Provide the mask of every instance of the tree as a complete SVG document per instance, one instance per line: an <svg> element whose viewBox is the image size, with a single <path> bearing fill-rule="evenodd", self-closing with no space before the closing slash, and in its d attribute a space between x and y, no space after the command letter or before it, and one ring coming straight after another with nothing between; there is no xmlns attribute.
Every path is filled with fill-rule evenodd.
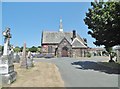
<svg viewBox="0 0 120 89"><path fill-rule="evenodd" d="M17 45L14 49L14 52L18 52L17 53L21 51L20 47L18 46Z"/></svg>
<svg viewBox="0 0 120 89"><path fill-rule="evenodd" d="M26 52L29 52L29 48L27 46L26 48Z"/></svg>
<svg viewBox="0 0 120 89"><path fill-rule="evenodd" d="M41 46L38 46L38 48L41 48Z"/></svg>
<svg viewBox="0 0 120 89"><path fill-rule="evenodd" d="M88 25L88 29L92 29L89 31L88 30L88 34L89 34L94 38L95 38L96 41L93 43L98 46L104 45L106 49L108 51L107 49L109 49L114 46L116 45L120 45L120 39L119 41L120 35L120 24L119 26L120 18L120 1L118 2L91 2L91 6L93 7L88 9L88 13L86 13L86 16L84 20L85 24ZM110 58L111 60L111 55ZM110 55L110 52L109 53Z"/></svg>
<svg viewBox="0 0 120 89"><path fill-rule="evenodd" d="M30 48L29 47L29 51L34 52L38 51L37 50L37 47L33 46Z"/></svg>
<svg viewBox="0 0 120 89"><path fill-rule="evenodd" d="M20 52L24 51L23 50L23 45L20 49Z"/></svg>
<svg viewBox="0 0 120 89"><path fill-rule="evenodd" d="M37 48L37 52L41 53L41 46L38 46Z"/></svg>

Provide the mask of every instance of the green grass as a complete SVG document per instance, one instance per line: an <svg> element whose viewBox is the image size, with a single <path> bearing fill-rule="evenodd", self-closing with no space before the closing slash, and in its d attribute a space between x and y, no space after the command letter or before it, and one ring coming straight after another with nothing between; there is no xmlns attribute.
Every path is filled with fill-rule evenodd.
<svg viewBox="0 0 120 89"><path fill-rule="evenodd" d="M120 71L120 63L116 63L112 62L113 63L107 62L101 62L99 63L105 66L110 67L114 69L119 69Z"/></svg>

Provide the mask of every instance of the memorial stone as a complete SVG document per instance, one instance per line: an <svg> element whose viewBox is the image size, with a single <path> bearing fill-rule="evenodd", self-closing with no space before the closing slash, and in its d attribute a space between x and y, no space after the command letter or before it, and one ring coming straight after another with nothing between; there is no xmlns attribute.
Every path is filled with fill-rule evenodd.
<svg viewBox="0 0 120 89"><path fill-rule="evenodd" d="M27 57L27 63L28 67L33 67L33 59L30 51L29 50Z"/></svg>
<svg viewBox="0 0 120 89"><path fill-rule="evenodd" d="M116 46L115 51L116 49L117 58L117 62L119 62L120 64L120 46Z"/></svg>
<svg viewBox="0 0 120 89"><path fill-rule="evenodd" d="M19 63L20 61L20 55L19 57L18 53L14 53L14 57L13 62L15 63Z"/></svg>
<svg viewBox="0 0 120 89"><path fill-rule="evenodd" d="M22 55L21 64L21 68L26 68L27 70L28 67L27 63L26 50L26 43L24 43Z"/></svg>
<svg viewBox="0 0 120 89"><path fill-rule="evenodd" d="M2 84L10 84L14 81L16 80L16 76L17 72L14 71L13 58L13 54L11 49L10 51L10 40L11 36L10 32L10 28L7 28L3 33L4 38L5 36L4 43L4 47L3 54L0 59L0 75L2 79Z"/></svg>

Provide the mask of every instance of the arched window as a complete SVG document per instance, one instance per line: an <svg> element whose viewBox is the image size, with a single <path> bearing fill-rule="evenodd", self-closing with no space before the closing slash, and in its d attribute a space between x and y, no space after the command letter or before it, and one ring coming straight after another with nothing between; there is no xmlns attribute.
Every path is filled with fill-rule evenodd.
<svg viewBox="0 0 120 89"><path fill-rule="evenodd" d="M64 50L68 51L68 48L65 46L61 49Z"/></svg>

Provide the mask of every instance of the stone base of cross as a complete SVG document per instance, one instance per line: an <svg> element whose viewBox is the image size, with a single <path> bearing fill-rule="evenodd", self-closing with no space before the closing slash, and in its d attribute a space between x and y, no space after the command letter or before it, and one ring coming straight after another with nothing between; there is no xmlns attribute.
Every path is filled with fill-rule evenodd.
<svg viewBox="0 0 120 89"><path fill-rule="evenodd" d="M2 80L1 78L2 82L2 85L9 84L11 84L14 80L15 82L16 78L17 72L14 71L14 67L12 59L9 55L3 55L0 59L0 73Z"/></svg>

